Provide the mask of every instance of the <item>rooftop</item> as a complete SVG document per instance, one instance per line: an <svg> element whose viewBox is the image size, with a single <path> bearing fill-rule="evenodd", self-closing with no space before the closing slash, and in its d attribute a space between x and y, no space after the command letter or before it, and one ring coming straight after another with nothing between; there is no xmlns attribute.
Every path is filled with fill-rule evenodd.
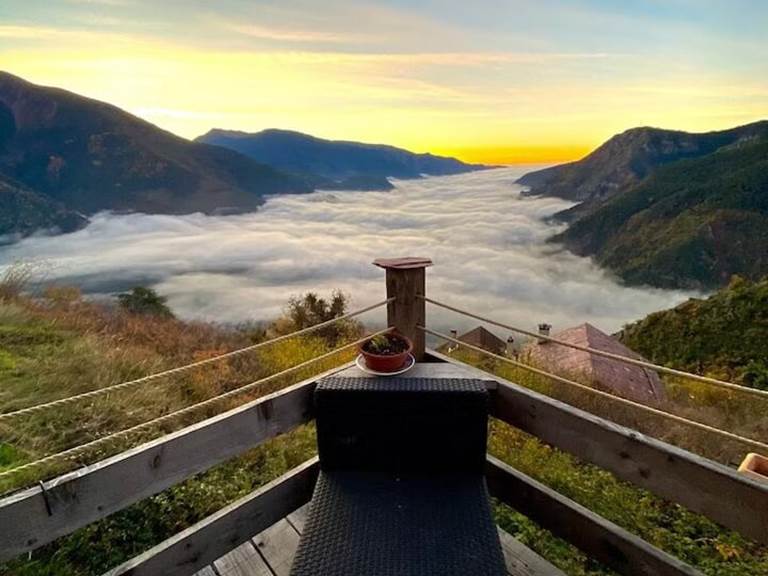
<svg viewBox="0 0 768 576"><path fill-rule="evenodd" d="M642 367L595 355L585 351L564 346L553 342L544 341L531 343L522 352L534 363L568 375L586 378L595 387L641 403L658 404L665 396L664 386L659 377L654 371ZM585 347L639 360L644 360L642 356L630 349L614 338L587 322L578 326L566 329L554 335L554 339Z"/></svg>

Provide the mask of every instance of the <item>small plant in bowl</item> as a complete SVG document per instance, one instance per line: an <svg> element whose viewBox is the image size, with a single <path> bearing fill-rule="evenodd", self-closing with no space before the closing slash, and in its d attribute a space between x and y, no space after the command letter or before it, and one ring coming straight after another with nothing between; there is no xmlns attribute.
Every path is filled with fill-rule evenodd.
<svg viewBox="0 0 768 576"><path fill-rule="evenodd" d="M403 368L409 360L409 356L413 348L412 342L406 337L397 333L385 333L373 337L365 341L360 347L360 351L365 361L366 367L373 371L385 373L395 372Z"/></svg>

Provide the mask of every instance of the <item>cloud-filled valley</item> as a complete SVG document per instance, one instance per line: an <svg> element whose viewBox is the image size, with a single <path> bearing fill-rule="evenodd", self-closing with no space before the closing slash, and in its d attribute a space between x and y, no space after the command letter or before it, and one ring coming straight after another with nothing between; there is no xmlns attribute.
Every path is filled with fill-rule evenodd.
<svg viewBox="0 0 768 576"><path fill-rule="evenodd" d="M337 287L352 295L356 307L384 298L383 272L370 264L374 258L407 255L430 256L436 265L428 271L428 294L434 298L530 328L545 320L560 328L587 321L611 331L650 312L677 304L688 296L683 292L623 287L589 261L544 243L560 226L544 222L546 217L571 204L554 198L522 198L514 181L522 172L518 167L456 176L397 182L392 192L319 192L308 195L271 197L259 212L237 216L98 214L84 230L62 236L29 238L0 251L0 262L35 261L45 269L47 281L76 284L91 294L106 294L147 283L168 297L172 309L181 317L228 322L270 319L279 314L289 296L313 290L324 294ZM474 323L431 307L427 316L432 325L441 329L471 327ZM373 324L383 320L382 310L365 317Z"/></svg>

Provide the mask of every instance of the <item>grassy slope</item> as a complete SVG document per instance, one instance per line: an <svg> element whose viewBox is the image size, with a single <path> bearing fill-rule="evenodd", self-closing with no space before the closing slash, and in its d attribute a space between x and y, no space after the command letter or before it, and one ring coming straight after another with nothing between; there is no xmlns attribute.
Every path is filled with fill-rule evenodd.
<svg viewBox="0 0 768 576"><path fill-rule="evenodd" d="M568 230L555 238L577 253L595 256L599 263L613 270L629 283L673 287L709 288L726 284L733 273L756 279L768 273L768 140L763 139L736 147L723 149L702 158L680 161L661 168L644 181L575 221Z"/></svg>
<svg viewBox="0 0 768 576"><path fill-rule="evenodd" d="M248 333L167 319L134 316L80 301L73 290L55 288L44 301L19 300L0 302L0 410L7 411L119 382L189 361L206 358L253 342ZM291 433L45 547L26 558L0 566L0 574L29 575L97 575L170 536L307 459L315 450L313 427L303 427ZM0 470L5 470L193 403L280 370L329 350L325 340L310 337L290 340L251 355L234 358L186 373L183 377L158 381L82 405L72 405L0 425ZM5 492L104 457L209 416L348 360L347 352L271 383L267 387L149 432L84 455L77 460L3 479L0 489Z"/></svg>
<svg viewBox="0 0 768 576"><path fill-rule="evenodd" d="M41 305L25 300L0 305L0 324L3 355L0 359L0 377L5 384L0 407L8 410L130 378L196 358L204 357L250 342L246 334L172 321L125 316L77 301L71 291L57 289ZM310 425L282 437L35 552L30 559L22 559L0 568L0 574L35 576L96 575L172 535L306 459L315 452L314 431ZM661 547L702 568L708 574L727 575L748 574L768 576L768 552L707 521L619 481L610 474L575 459L505 425L494 422L489 450L504 460ZM232 361L209 371L194 372L179 382L142 386L139 391L76 410L70 409L30 422L21 429L0 428L4 449L0 451L0 465L6 468L139 421L212 394L235 382L272 372L327 348L325 342L303 339L279 347L251 361ZM573 575L601 575L609 572L511 509L497 505L497 520L513 534ZM533 380L492 362L484 362L483 367L552 395L558 393L549 383ZM105 454L92 454L82 462L96 460ZM126 445L110 447L116 453ZM17 478L21 484L34 478Z"/></svg>
<svg viewBox="0 0 768 576"><path fill-rule="evenodd" d="M743 384L768 390L768 279L753 283L737 277L725 288L706 299L692 299L672 309L656 312L639 321L626 326L622 333L623 342L653 361L686 370L710 375Z"/></svg>

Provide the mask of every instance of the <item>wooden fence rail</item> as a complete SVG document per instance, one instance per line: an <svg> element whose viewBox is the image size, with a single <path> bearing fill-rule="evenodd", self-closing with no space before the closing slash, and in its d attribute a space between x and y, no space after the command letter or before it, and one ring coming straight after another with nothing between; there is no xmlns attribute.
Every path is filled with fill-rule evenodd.
<svg viewBox="0 0 768 576"><path fill-rule="evenodd" d="M768 485L746 477L732 469L672 445L668 444L500 378L496 378L497 386L492 392L492 416L539 438L543 441L611 472L621 479L631 482L669 500L676 502L758 542L768 545ZM434 358L468 366L449 357L430 351Z"/></svg>
<svg viewBox="0 0 768 576"><path fill-rule="evenodd" d="M488 456L486 472L490 493L497 498L574 545L589 555L621 574L632 576L702 576L699 571L632 534L606 519L518 471L492 456Z"/></svg>
<svg viewBox="0 0 768 576"><path fill-rule="evenodd" d="M318 458L313 458L287 473L142 554L108 572L103 576L187 576L212 563L217 559L292 512L310 500L319 470Z"/></svg>
<svg viewBox="0 0 768 576"><path fill-rule="evenodd" d="M29 488L0 500L0 562L32 550L165 489L244 452L269 439L288 431L312 419L312 394L317 380L352 365L348 363L239 407L94 464L45 482L42 487Z"/></svg>

